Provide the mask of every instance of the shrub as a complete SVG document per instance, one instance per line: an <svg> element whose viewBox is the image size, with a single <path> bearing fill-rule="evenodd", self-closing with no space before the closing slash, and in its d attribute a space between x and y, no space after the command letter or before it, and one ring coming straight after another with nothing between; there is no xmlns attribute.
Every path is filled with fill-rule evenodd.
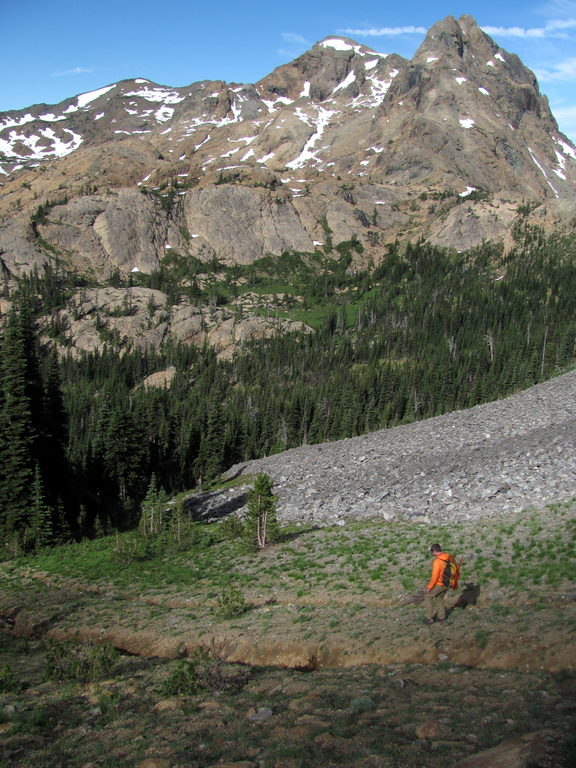
<svg viewBox="0 0 576 768"><path fill-rule="evenodd" d="M21 734L25 734L26 736L35 735L45 736L53 732L56 723L55 719L49 710L44 708L39 708L31 711L18 714L14 722L10 731L10 735Z"/></svg>
<svg viewBox="0 0 576 768"><path fill-rule="evenodd" d="M361 696L352 700L349 708L352 714L357 715L372 711L376 709L376 705L374 701L371 697L367 696Z"/></svg>
<svg viewBox="0 0 576 768"><path fill-rule="evenodd" d="M192 656L192 660L196 667L196 672L201 689L208 689L213 692L223 690L227 684L227 679L225 673L225 663L216 647L214 641L209 645L204 645L196 649Z"/></svg>
<svg viewBox="0 0 576 768"><path fill-rule="evenodd" d="M118 692L114 691L98 691L98 708L100 712L100 718L98 722L99 727L107 725L116 719L120 700L120 696Z"/></svg>
<svg viewBox="0 0 576 768"><path fill-rule="evenodd" d="M152 557L155 553L154 542L144 536L139 531L135 531L121 535L117 534L113 552L115 560L124 565L129 565L133 562L146 560Z"/></svg>
<svg viewBox="0 0 576 768"><path fill-rule="evenodd" d="M240 518L234 514L230 514L221 524L220 529L225 538L232 539L241 538L244 534L244 526Z"/></svg>
<svg viewBox="0 0 576 768"><path fill-rule="evenodd" d="M82 682L94 681L109 674L113 668L119 655L115 648L109 643L103 645L93 646L86 643L78 644L73 641L66 641L62 642L49 642L46 652L46 664L45 671L47 679L58 680L74 680Z"/></svg>
<svg viewBox="0 0 576 768"><path fill-rule="evenodd" d="M12 669L9 664L6 663L0 667L0 693L7 693L18 692L22 690L23 686L16 678Z"/></svg>
<svg viewBox="0 0 576 768"><path fill-rule="evenodd" d="M224 670L225 664L213 642L210 646L203 645L196 649L189 660L180 660L160 688L161 694L166 696L187 695L194 695L202 690L221 691L226 687L227 680Z"/></svg>
<svg viewBox="0 0 576 768"><path fill-rule="evenodd" d="M217 604L217 613L221 618L228 619L234 618L242 615L249 610L249 606L239 588L233 585L230 585L223 589L218 597Z"/></svg>
<svg viewBox="0 0 576 768"><path fill-rule="evenodd" d="M195 663L185 660L180 660L175 667L169 676L162 684L160 688L160 693L165 696L188 695L194 695L200 688Z"/></svg>

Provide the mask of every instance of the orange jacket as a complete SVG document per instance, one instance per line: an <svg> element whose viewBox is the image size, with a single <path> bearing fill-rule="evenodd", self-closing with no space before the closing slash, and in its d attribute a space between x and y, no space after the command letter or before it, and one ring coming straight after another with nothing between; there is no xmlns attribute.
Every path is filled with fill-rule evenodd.
<svg viewBox="0 0 576 768"><path fill-rule="evenodd" d="M438 585L450 586L444 583L443 579L444 571L448 562L452 563L456 566L456 562L453 556L445 552L441 552L435 555L432 567L432 575L427 588L429 591Z"/></svg>

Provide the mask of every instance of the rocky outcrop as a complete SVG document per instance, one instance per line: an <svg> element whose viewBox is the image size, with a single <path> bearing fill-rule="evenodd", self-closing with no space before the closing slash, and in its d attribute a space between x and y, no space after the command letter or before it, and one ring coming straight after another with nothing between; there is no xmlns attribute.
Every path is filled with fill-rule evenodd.
<svg viewBox="0 0 576 768"><path fill-rule="evenodd" d="M84 263L75 264L82 272L90 265L100 274L106 276L117 270L124 274L134 271L151 272L157 270L169 235L169 221L159 215L153 203L136 188L119 190L104 196L85 196L51 208L44 221L38 228L40 236L58 252L83 255Z"/></svg>
<svg viewBox="0 0 576 768"><path fill-rule="evenodd" d="M184 219L191 239L188 252L204 261L216 258L226 263L249 264L269 253L278 254L288 250L310 252L314 251L315 247L311 238L299 218L297 211L286 196L275 195L264 189L223 184L190 191L184 198ZM214 211L226 211L225 216L215 217Z"/></svg>
<svg viewBox="0 0 576 768"><path fill-rule="evenodd" d="M576 432L576 370L501 401L338 442L301 447L278 455L234 466L225 475L229 478L264 472L271 476L278 498L278 514L283 521L302 521L334 525L359 519L406 520L441 523L473 519L571 499L576 495L576 459L574 451L574 436ZM200 516L209 517L243 509L247 486L190 501Z"/></svg>
<svg viewBox="0 0 576 768"><path fill-rule="evenodd" d="M40 320L44 328L52 326L58 330L59 343L65 353L74 356L80 351L91 352L100 351L112 343L121 348L157 349L169 334L174 340L200 347L206 344L216 349L221 358L230 357L247 342L293 331L312 332L305 324L279 318L255 316L244 317L225 308L197 307L184 301L174 306L169 304L167 295L157 290L136 287L126 288L85 288L73 295L68 307ZM172 380L169 376L162 381L166 386Z"/></svg>

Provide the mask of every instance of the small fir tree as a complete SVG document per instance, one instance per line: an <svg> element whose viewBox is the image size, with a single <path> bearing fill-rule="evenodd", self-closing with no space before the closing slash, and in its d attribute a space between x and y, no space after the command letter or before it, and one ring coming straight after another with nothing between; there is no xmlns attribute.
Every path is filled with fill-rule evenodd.
<svg viewBox="0 0 576 768"><path fill-rule="evenodd" d="M265 474L260 474L256 477L253 488L248 492L248 510L246 524L247 538L261 550L278 539L279 529L276 514L276 505L277 497L272 492L272 483L270 477Z"/></svg>
<svg viewBox="0 0 576 768"><path fill-rule="evenodd" d="M156 476L153 472L151 477L147 492L142 504L142 510L139 525L139 530L145 538L157 537L163 530L165 526L165 512L167 501L167 497L165 492L162 488L158 488Z"/></svg>
<svg viewBox="0 0 576 768"><path fill-rule="evenodd" d="M49 545L53 538L52 512L45 501L43 485L39 467L36 464L32 492L32 496L30 513L29 532L29 544L36 550Z"/></svg>

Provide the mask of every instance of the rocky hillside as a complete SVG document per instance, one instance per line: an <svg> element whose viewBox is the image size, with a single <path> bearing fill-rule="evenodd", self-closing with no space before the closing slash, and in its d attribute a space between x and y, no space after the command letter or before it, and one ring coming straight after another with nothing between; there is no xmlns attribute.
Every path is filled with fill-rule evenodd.
<svg viewBox="0 0 576 768"><path fill-rule="evenodd" d="M500 48L466 15L456 21L451 16L433 26L412 60L377 52L344 38L325 38L303 55L252 85L202 81L183 88L164 87L141 79L115 83L56 105L40 105L0 115L0 164L2 183L0 210L0 257L5 280L10 284L21 274L48 263L59 263L101 280L115 273L154 272L168 249L205 261L247 264L269 253L325 251L350 239L363 245L357 260L377 262L387 241L424 239L463 250L487 240L508 241L519 204L540 204L537 221L545 226L560 226L573 216L576 175L576 149L559 130L534 76L516 56Z"/></svg>
<svg viewBox="0 0 576 768"><path fill-rule="evenodd" d="M280 541L262 552L247 552L230 525L214 520L244 506L246 487L191 499L207 524L195 526L189 546L135 557L134 532L70 544L0 564L3 588L0 598L0 701L3 762L25 768L36 758L63 764L74 750L88 766L101 758L103 728L113 759L126 766L166 768L179 765L308 767L361 765L370 768L527 768L569 768L573 765L576 676L574 671L576 465L574 456L576 370L500 402L347 441L303 448L232 469L234 477L265 470L274 477L284 529ZM426 549L435 539L464 560L460 591L448 594L448 622L423 626L422 588L431 573Z"/></svg>
<svg viewBox="0 0 576 768"><path fill-rule="evenodd" d="M33 756L61 764L74 750L88 766L100 759L103 727L111 754L125 766L168 768L179 765L292 768L359 765L368 768L528 768L570 768L573 764L576 678L574 667L576 506L574 448L574 395L576 376L574 372L502 402L343 443L305 448L235 469L235 473L268 470L275 476L282 519L303 521L284 529L280 542L262 552L248 552L220 521L197 526L190 547L134 559L133 533L83 541L0 564L4 588L0 600L0 705L4 763L27 768ZM423 626L422 586L429 579L428 545L436 540L464 561L460 591L448 594L448 622ZM207 516L218 517L242 505L244 499L224 492L212 497ZM419 513L428 501L427 517Z"/></svg>
<svg viewBox="0 0 576 768"><path fill-rule="evenodd" d="M342 525L357 519L403 520L438 524L477 519L501 513L510 514L523 508L568 500L576 496L576 461L574 455L574 437L576 433L576 370L503 400L435 418L342 441L302 447L274 456L232 467L225 477L231 478L263 472L272 476L279 498L278 509L281 520ZM194 505L204 517L216 516L233 509L241 510L245 502L246 488L241 487L194 500Z"/></svg>

